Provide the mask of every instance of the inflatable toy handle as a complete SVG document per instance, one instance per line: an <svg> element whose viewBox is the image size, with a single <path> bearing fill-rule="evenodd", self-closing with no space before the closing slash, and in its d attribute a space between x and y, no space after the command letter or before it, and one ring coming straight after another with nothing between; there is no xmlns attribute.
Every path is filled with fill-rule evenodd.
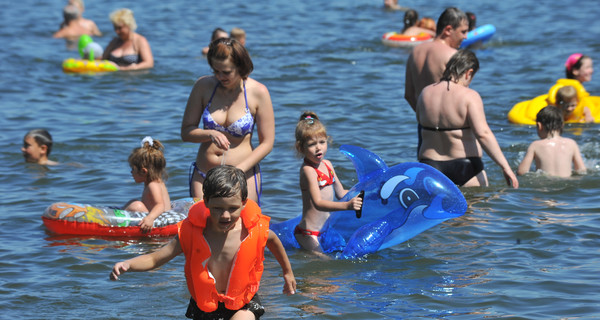
<svg viewBox="0 0 600 320"><path fill-rule="evenodd" d="M85 35L80 36L78 44L78 50L82 59L84 56L84 50L88 44L92 43L93 42L92 38L88 35L83 34Z"/></svg>
<svg viewBox="0 0 600 320"><path fill-rule="evenodd" d="M356 218L359 219L361 218L362 214L362 207L361 205L361 209L357 210L355 210L356 214ZM365 198L364 197L365 191L363 190L361 190L358 196L359 198L360 196L361 200Z"/></svg>

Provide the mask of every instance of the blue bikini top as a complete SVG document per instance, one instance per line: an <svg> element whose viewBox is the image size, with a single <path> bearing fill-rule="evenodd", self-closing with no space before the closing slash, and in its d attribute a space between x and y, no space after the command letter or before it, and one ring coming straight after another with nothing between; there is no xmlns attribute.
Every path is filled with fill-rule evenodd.
<svg viewBox="0 0 600 320"><path fill-rule="evenodd" d="M244 96L246 105L245 111L247 112L241 118L236 121L225 127L220 124L216 123L212 117L209 110L211 105L212 100L220 84L217 84L214 89L207 105L204 110L202 117L203 125L205 129L211 129L216 130L222 132L228 133L233 136L238 137L242 137L253 132L254 123L254 119L249 109L248 105L246 92L245 85L245 80L243 83Z"/></svg>

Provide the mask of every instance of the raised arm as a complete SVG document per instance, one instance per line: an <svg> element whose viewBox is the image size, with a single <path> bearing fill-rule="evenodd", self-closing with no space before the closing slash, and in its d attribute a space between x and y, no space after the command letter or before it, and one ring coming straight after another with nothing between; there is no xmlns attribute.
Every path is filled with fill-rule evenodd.
<svg viewBox="0 0 600 320"><path fill-rule="evenodd" d="M288 295L295 294L296 290L296 281L293 273L292 268L285 250L280 240L275 233L269 230L269 233L267 243L267 247L274 256L280 265L282 270L284 281L283 293Z"/></svg>
<svg viewBox="0 0 600 320"><path fill-rule="evenodd" d="M496 164L498 164L501 168L508 185L518 189L518 181L508 162L504 156L496 139L488 124L486 119L482 100L479 94L473 90L469 90L467 98L468 117L470 125L477 139L483 148Z"/></svg>
<svg viewBox="0 0 600 320"><path fill-rule="evenodd" d="M135 272L152 270L161 266L182 252L178 237L176 237L166 245L162 247L158 250L148 254L141 255L125 261L119 262L115 264L110 275L110 280L118 280L120 275L128 271L137 271Z"/></svg>

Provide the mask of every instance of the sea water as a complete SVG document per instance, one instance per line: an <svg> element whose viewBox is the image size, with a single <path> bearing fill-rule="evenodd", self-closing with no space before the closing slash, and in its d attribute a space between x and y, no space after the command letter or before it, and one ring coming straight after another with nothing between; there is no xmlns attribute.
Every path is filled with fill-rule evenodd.
<svg viewBox="0 0 600 320"><path fill-rule="evenodd" d="M354 144L375 152L390 165L415 160L416 134L414 113L403 98L407 49L385 47L380 40L385 32L401 30L403 12L383 11L383 1L368 0L298 1L87 1L84 16L94 20L105 35L95 40L105 47L114 36L108 13L122 7L132 8L139 27L137 31L149 40L155 59L155 69L141 72L121 72L94 76L62 73L61 61L78 55L62 41L50 38L62 20L62 1L23 0L6 5L0 12L0 126L0 197L0 319L182 319L189 299L183 272L184 257L178 257L156 271L125 274L120 282L107 280L113 263L155 250L170 239L119 239L52 235L44 228L40 216L49 204L61 201L119 206L142 193L131 177L126 156L148 134L165 143L169 177L167 184L172 200L188 196L188 169L199 145L181 142L180 126L187 99L196 78L212 73L201 51L214 27L246 29L248 49L255 65L252 77L268 86L275 111L276 139L273 151L260 163L264 177L263 210L275 221L283 221L301 213L298 171L302 160L295 156L293 130L301 111L313 110L321 117L333 139L327 155L347 189L357 182L352 163L337 150L341 144ZM491 186L483 188L462 189L470 206L465 215L437 226L400 245L356 261L324 261L300 251L288 251L298 284L297 295L283 296L281 270L271 254L267 254L260 293L267 311L263 319L468 319L491 318L538 319L591 319L600 317L600 224L599 125L568 125L563 134L579 143L589 173L569 179L555 179L532 174L519 178L521 189L507 188L500 170L489 157L483 156ZM571 53L582 52L600 62L600 8L595 0L584 0L571 5L558 1L432 1L402 4L435 19L448 5L477 13L478 25L493 24L498 30L490 42L476 52L482 66L471 86L482 95L488 122L513 169L517 167L531 141L537 138L534 127L510 124L505 115L515 103L545 93L556 79L564 76L564 62ZM35 127L48 128L56 141L50 158L64 164L48 168L24 163L20 150L24 133ZM584 86L594 95L600 95L599 75Z"/></svg>

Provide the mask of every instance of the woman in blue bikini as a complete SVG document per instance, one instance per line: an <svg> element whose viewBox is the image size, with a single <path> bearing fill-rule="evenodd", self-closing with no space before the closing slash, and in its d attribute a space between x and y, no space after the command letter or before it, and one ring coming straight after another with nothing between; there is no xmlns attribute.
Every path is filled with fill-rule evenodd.
<svg viewBox="0 0 600 320"><path fill-rule="evenodd" d="M502 152L497 141L486 120L482 99L476 91L468 88L479 67L479 63L475 54L467 50L459 50L449 60L440 82L432 84L424 88L419 97L416 109L417 120L421 127L422 143L419 149L418 157L419 161L430 165L447 175L457 186L488 186L488 181L482 161L482 148L502 170L507 183L513 187L518 189L518 181Z"/></svg>
<svg viewBox="0 0 600 320"><path fill-rule="evenodd" d="M189 96L182 122L181 135L183 141L201 143L196 158L190 169L190 196L202 198L202 187L205 173L211 168L224 164L233 165L245 172L248 184L248 197L260 204L261 182L259 163L273 148L275 134L274 113L269 91L264 85L249 77L253 69L253 65L247 50L236 40L227 38L214 40L211 44L206 58L213 71L213 76L203 76L197 80ZM254 148L251 143L251 137L256 124L259 144Z"/></svg>

